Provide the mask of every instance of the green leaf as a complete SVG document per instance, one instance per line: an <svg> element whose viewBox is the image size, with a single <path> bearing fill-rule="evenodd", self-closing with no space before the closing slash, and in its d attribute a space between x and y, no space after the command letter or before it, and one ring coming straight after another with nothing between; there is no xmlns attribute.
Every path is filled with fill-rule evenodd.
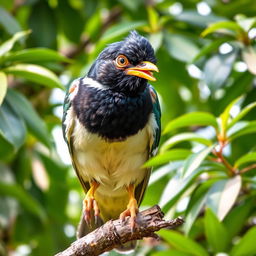
<svg viewBox="0 0 256 256"><path fill-rule="evenodd" d="M230 128L241 119L251 110L255 107L256 107L256 102L254 102L250 104L243 108L236 117L233 118L230 123L229 123L227 128L229 129Z"/></svg>
<svg viewBox="0 0 256 256"><path fill-rule="evenodd" d="M176 231L168 230L163 230L163 229L157 233L172 246L178 250L183 252L188 253L192 255L199 256L207 256L208 254L206 250L199 244L193 241L193 240L186 237Z"/></svg>
<svg viewBox="0 0 256 256"><path fill-rule="evenodd" d="M251 47L253 46L248 46L244 48L243 47L242 53L242 57L244 61L247 65L249 71L254 75L256 75L256 52L255 48Z"/></svg>
<svg viewBox="0 0 256 256"><path fill-rule="evenodd" d="M231 72L232 71L233 63L235 60L237 55L237 51L233 51L229 53L224 55L222 55L218 54L213 56L206 61L204 68L205 81L208 86L210 90L214 91L221 87L227 79Z"/></svg>
<svg viewBox="0 0 256 256"><path fill-rule="evenodd" d="M169 122L166 126L164 130L164 134L168 133L169 132L178 128L182 128L182 127L202 125L203 126L212 126L216 129L218 129L218 125L216 119L212 114L204 112L192 112L183 115Z"/></svg>
<svg viewBox="0 0 256 256"><path fill-rule="evenodd" d="M1 119L0 126L0 134L10 143L14 146L15 150L16 150L23 144L25 140L26 130L23 120L16 112L13 108L12 103L6 100L5 100L1 106L0 109L0 121Z"/></svg>
<svg viewBox="0 0 256 256"><path fill-rule="evenodd" d="M252 228L247 231L247 232L240 241L240 242L233 247L230 254L232 256L251 256L255 255L256 249L255 236L256 238L256 227L252 227Z"/></svg>
<svg viewBox="0 0 256 256"><path fill-rule="evenodd" d="M237 168L246 163L252 162L256 162L256 152L251 152L249 153L248 153L244 155L237 160L234 165L235 168Z"/></svg>
<svg viewBox="0 0 256 256"><path fill-rule="evenodd" d="M250 196L252 197L245 198L245 200L241 203L232 209L229 213L225 218L223 222L226 227L228 231L228 234L230 238L231 239L239 233L244 227L247 220L255 205L255 196ZM233 224L236 223L236 225Z"/></svg>
<svg viewBox="0 0 256 256"><path fill-rule="evenodd" d="M64 88L57 76L51 71L41 66L32 64L18 64L5 68L4 70L6 73L15 75L20 76L37 83L42 84L48 87L53 88L59 88L64 89Z"/></svg>
<svg viewBox="0 0 256 256"><path fill-rule="evenodd" d="M0 7L0 23L8 33L12 35L21 30L21 28L19 24L16 19L7 12L4 8Z"/></svg>
<svg viewBox="0 0 256 256"><path fill-rule="evenodd" d="M233 106L239 101L240 101L243 96L241 96L239 97L234 100L229 104L228 105L225 109L223 113L220 115L221 125L221 131L223 135L223 137L226 133L226 132L228 125L228 121L230 116L230 112Z"/></svg>
<svg viewBox="0 0 256 256"><path fill-rule="evenodd" d="M162 144L160 151L163 152L181 142L186 141L191 141L200 143L204 145L209 146L212 144L211 140L205 138L195 133L181 133L172 137Z"/></svg>
<svg viewBox="0 0 256 256"><path fill-rule="evenodd" d="M240 26L241 27L242 27L244 31L249 32L249 30L255 26L256 22L256 17L248 18L244 15L240 14L239 14L235 16L235 18L237 22Z"/></svg>
<svg viewBox="0 0 256 256"><path fill-rule="evenodd" d="M7 97L7 98L11 103L12 101L12 105L20 116L23 118L31 134L32 134L47 147L51 149L51 137L48 132L45 124L35 111L33 107L29 101L22 95L20 93L16 92L13 90L8 90Z"/></svg>
<svg viewBox="0 0 256 256"><path fill-rule="evenodd" d="M0 46L0 57L2 56L11 50L16 42L30 33L32 31L20 31L22 32L17 32L12 38L6 41L1 45Z"/></svg>
<svg viewBox="0 0 256 256"><path fill-rule="evenodd" d="M151 167L167 163L171 161L181 160L186 158L187 157L191 154L191 151L186 149L173 149L157 155L146 162L143 166L144 167Z"/></svg>
<svg viewBox="0 0 256 256"><path fill-rule="evenodd" d="M154 6L148 6L147 9L148 16L150 28L151 28L151 31L155 31L154 32L158 30L159 24L159 16L157 12L153 7Z"/></svg>
<svg viewBox="0 0 256 256"><path fill-rule="evenodd" d="M215 253L220 252L226 251L228 244L228 232L224 225L220 223L218 219L212 211L208 208L206 211L204 219L204 224L206 237L208 242Z"/></svg>
<svg viewBox="0 0 256 256"><path fill-rule="evenodd" d="M113 26L108 29L103 35L101 39L102 40L105 42L108 41L112 41L117 37L122 35L132 30L136 29L145 25L146 25L145 21L137 21L135 22L124 22Z"/></svg>
<svg viewBox="0 0 256 256"><path fill-rule="evenodd" d="M5 74L6 73L0 72L0 107L5 97L7 90L7 78Z"/></svg>
<svg viewBox="0 0 256 256"><path fill-rule="evenodd" d="M199 47L189 38L185 36L178 34L165 34L165 38L164 38L167 51L168 51L171 56L181 61L186 62L191 62L199 52Z"/></svg>
<svg viewBox="0 0 256 256"><path fill-rule="evenodd" d="M13 197L17 199L26 210L32 213L38 217L43 221L47 220L46 219L46 215L45 212L40 204L28 193L20 186L17 184L9 184L0 181L0 194Z"/></svg>
<svg viewBox="0 0 256 256"><path fill-rule="evenodd" d="M234 127L233 125L233 129L230 129L228 133L228 135L229 141L233 141L235 139L247 134L256 133L256 121L247 122L243 121L245 122L238 122Z"/></svg>
<svg viewBox="0 0 256 256"><path fill-rule="evenodd" d="M72 60L67 58L59 53L53 50L45 48L33 48L31 49L27 49L19 51L13 52L12 52L5 56L4 61L21 62L39 62L50 61L54 61L71 62Z"/></svg>
<svg viewBox="0 0 256 256"><path fill-rule="evenodd" d="M235 177L217 182L211 187L207 194L206 205L216 214L219 219L219 220L223 220L228 213L231 209L234 204L235 203L241 188L242 182L241 175L234 176Z"/></svg>
<svg viewBox="0 0 256 256"><path fill-rule="evenodd" d="M217 22L208 26L202 33L201 36L205 37L207 35L211 33L218 32L222 32L227 34L231 34L228 32L230 32L235 35L239 33L243 33L244 32L242 28L236 23L232 21L220 21L218 22Z"/></svg>
<svg viewBox="0 0 256 256"><path fill-rule="evenodd" d="M201 164L204 160L211 152L215 145L211 145L213 146L208 147L204 149L203 149L197 153L192 154L184 163L183 168L181 172L184 178L186 178L192 174Z"/></svg>
<svg viewBox="0 0 256 256"><path fill-rule="evenodd" d="M210 43L207 43L194 58L192 61L193 62L195 62L201 58L201 57L206 56L206 55L211 53L216 49L222 44L228 41L228 39L226 38L222 38L220 39L216 39Z"/></svg>

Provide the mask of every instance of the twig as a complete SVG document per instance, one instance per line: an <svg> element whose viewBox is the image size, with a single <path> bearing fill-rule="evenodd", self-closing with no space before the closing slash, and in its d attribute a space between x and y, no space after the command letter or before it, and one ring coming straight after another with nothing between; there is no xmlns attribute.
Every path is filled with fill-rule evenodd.
<svg viewBox="0 0 256 256"><path fill-rule="evenodd" d="M153 232L155 232L163 228L173 228L178 226L184 223L184 220L180 217L170 221L163 220L164 215L161 211L160 207L156 205L151 208L141 212L137 215L136 224L134 229L132 232L129 220L131 219L127 216L124 222L118 219L109 221L97 229L87 235L72 243L66 250L55 255L56 256L73 256L88 255L86 256L95 255L99 255L104 252L109 251L118 246L129 241L142 239L144 237L152 237L156 238L158 236Z"/></svg>
<svg viewBox="0 0 256 256"><path fill-rule="evenodd" d="M245 173L253 169L256 169L256 164L251 164L253 165L250 165L242 169L239 173Z"/></svg>

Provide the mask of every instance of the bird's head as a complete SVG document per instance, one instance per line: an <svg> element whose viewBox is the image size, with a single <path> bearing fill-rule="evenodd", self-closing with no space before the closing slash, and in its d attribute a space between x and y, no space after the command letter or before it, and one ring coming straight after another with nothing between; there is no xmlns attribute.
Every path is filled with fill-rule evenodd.
<svg viewBox="0 0 256 256"><path fill-rule="evenodd" d="M156 65L156 59L153 48L147 39L133 30L123 41L117 42L110 45L101 52L89 71L88 76L105 86L109 87L115 91L131 94L135 94L144 90L147 84L147 80L154 81L156 80L152 72L154 71L158 72L158 69Z"/></svg>

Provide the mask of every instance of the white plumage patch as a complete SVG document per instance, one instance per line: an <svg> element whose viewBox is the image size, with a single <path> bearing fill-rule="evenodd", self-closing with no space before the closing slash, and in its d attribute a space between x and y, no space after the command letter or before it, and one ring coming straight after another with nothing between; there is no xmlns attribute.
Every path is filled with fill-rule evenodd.
<svg viewBox="0 0 256 256"><path fill-rule="evenodd" d="M150 117L148 124L140 131L135 135L128 137L125 141L117 142L107 142L96 134L89 133L75 116L72 107L67 114L66 123L67 127L66 131L68 139L68 134L72 136L73 148L73 157L80 174L86 182L94 179L101 183L101 184L96 192L105 195L111 193L112 196L121 196L128 193L126 192L125 187L132 183L138 184L142 181L146 174L146 169L141 168L141 167L149 157L149 152L154 140L154 132L156 124L155 118L153 114ZM71 126L73 131L69 134ZM69 124L73 122L73 126Z"/></svg>

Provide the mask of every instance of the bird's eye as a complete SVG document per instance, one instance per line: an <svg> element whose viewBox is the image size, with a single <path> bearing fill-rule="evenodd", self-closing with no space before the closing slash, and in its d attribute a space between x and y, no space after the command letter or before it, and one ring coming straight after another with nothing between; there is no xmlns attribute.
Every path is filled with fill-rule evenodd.
<svg viewBox="0 0 256 256"><path fill-rule="evenodd" d="M127 66L129 63L129 62L126 56L123 55L119 55L116 59L116 64L117 66L122 68L123 67Z"/></svg>

